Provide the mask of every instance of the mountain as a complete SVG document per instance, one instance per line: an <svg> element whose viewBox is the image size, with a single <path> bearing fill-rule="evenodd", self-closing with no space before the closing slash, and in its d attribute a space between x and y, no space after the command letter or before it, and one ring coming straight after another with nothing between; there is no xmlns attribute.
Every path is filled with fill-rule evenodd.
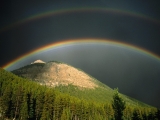
<svg viewBox="0 0 160 120"><path fill-rule="evenodd" d="M95 80L83 72L73 67L63 63L53 62L44 63L35 61L30 65L26 66L16 70L12 71L15 74L22 77L31 79L40 83L41 84L53 87L55 86L62 85L66 85L71 84L79 87L93 89L99 86L95 83Z"/></svg>
<svg viewBox="0 0 160 120"><path fill-rule="evenodd" d="M73 96L79 97L80 98L84 98L88 100L93 100L104 103L105 102L110 102L114 93L112 89L106 85L97 80L83 71L79 69L75 68L70 65L63 63L55 61L51 61L46 63L44 62L39 62L41 63L34 62L31 64L18 69L12 71L14 74L24 78L27 78L33 81L37 82L41 85L45 85L49 87L53 87L58 90L64 93L68 93ZM146 104L134 99L129 97L122 94L121 95L128 105L137 106L150 107L150 106Z"/></svg>

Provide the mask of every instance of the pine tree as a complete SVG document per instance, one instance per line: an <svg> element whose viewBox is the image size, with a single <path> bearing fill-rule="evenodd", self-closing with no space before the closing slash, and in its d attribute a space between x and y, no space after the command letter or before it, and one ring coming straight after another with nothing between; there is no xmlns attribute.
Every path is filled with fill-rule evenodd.
<svg viewBox="0 0 160 120"><path fill-rule="evenodd" d="M132 120L141 120L140 115L138 111L139 110L134 110L133 113Z"/></svg>
<svg viewBox="0 0 160 120"><path fill-rule="evenodd" d="M148 120L146 113L143 113L142 116L142 120Z"/></svg>
<svg viewBox="0 0 160 120"><path fill-rule="evenodd" d="M28 115L27 102L25 100L21 106L20 111L20 119L23 120L27 120L28 119Z"/></svg>
<svg viewBox="0 0 160 120"><path fill-rule="evenodd" d="M43 108L44 100L44 93L41 91L40 90L37 94L36 98L36 102L35 111L36 120L39 120L41 117Z"/></svg>
<svg viewBox="0 0 160 120"><path fill-rule="evenodd" d="M27 102L28 114L28 118L29 120L33 119L34 115L34 103L32 93L27 93Z"/></svg>
<svg viewBox="0 0 160 120"><path fill-rule="evenodd" d="M149 112L148 119L149 120L154 120L155 117L153 113L151 112Z"/></svg>
<svg viewBox="0 0 160 120"><path fill-rule="evenodd" d="M12 99L13 103L14 108L13 106L14 112L14 119L18 118L18 117L20 113L20 107L22 103L23 99L23 91L24 93L22 85L17 84L19 83L19 79L16 81L15 81L13 93Z"/></svg>
<svg viewBox="0 0 160 120"><path fill-rule="evenodd" d="M112 107L114 111L114 116L115 120L123 120L123 111L125 108L125 101L123 101L123 99L119 96L118 89L116 89L114 95L113 96Z"/></svg>
<svg viewBox="0 0 160 120"><path fill-rule="evenodd" d="M45 96L44 101L42 114L41 119L44 120L52 120L54 117L54 104L53 106L55 98L55 94L53 90L54 89L49 89L45 91L44 96Z"/></svg>
<svg viewBox="0 0 160 120"><path fill-rule="evenodd" d="M71 117L71 113L69 109L67 108L65 108L65 110L64 108L61 116L61 120L71 120L72 118Z"/></svg>
<svg viewBox="0 0 160 120"><path fill-rule="evenodd" d="M156 111L155 116L156 120L160 120L160 109L157 109L157 113Z"/></svg>
<svg viewBox="0 0 160 120"><path fill-rule="evenodd" d="M6 87L6 88L3 93L3 95L0 99L0 104L2 111L3 114L1 115L8 118L13 117L11 116L13 104L11 97L12 99L12 88L10 84L9 83Z"/></svg>

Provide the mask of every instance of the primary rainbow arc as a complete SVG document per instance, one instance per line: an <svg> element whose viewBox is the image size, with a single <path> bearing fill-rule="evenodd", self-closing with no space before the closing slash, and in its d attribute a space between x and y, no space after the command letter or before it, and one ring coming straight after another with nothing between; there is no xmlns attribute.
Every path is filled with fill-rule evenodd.
<svg viewBox="0 0 160 120"><path fill-rule="evenodd" d="M41 52L52 48L52 49L55 48L62 46L70 45L79 44L91 43L100 44L112 44L112 45L124 47L128 49L132 49L139 52L146 54L149 56L150 56L160 61L160 57L149 51L142 48L140 48L136 46L131 45L126 43L120 42L114 40L100 39L96 39L88 38L86 39L75 39L63 40L61 41L48 44L34 50L24 54L13 60L1 67L5 69L6 69L17 63L22 60L33 55Z"/></svg>

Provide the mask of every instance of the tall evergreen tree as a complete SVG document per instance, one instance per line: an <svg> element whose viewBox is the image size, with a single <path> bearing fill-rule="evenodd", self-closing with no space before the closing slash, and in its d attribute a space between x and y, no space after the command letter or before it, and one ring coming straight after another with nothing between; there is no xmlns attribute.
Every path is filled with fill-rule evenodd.
<svg viewBox="0 0 160 120"><path fill-rule="evenodd" d="M45 96L44 100L43 109L42 113L41 120L52 120L54 117L54 111L53 113L54 109L54 106L55 94L53 90L54 89L49 89L45 91L44 96Z"/></svg>
<svg viewBox="0 0 160 120"><path fill-rule="evenodd" d="M148 120L146 113L143 113L142 116L142 120Z"/></svg>
<svg viewBox="0 0 160 120"><path fill-rule="evenodd" d="M141 120L138 110L134 110L133 113L132 120Z"/></svg>
<svg viewBox="0 0 160 120"><path fill-rule="evenodd" d="M155 116L156 120L160 120L160 109L157 109L157 113L156 111Z"/></svg>
<svg viewBox="0 0 160 120"><path fill-rule="evenodd" d="M24 100L21 106L20 111L20 119L23 120L27 120L28 118L28 113L27 102L25 100L27 99L24 99Z"/></svg>
<svg viewBox="0 0 160 120"><path fill-rule="evenodd" d="M23 91L24 93L23 88L21 85L17 84L15 84L14 87L12 99L13 103L14 115L14 119L18 118L20 113L20 107L22 103L23 99ZM16 82L18 83L18 79Z"/></svg>
<svg viewBox="0 0 160 120"><path fill-rule="evenodd" d="M27 96L27 102L28 112L28 116L29 120L33 119L34 115L34 105L32 93L28 93Z"/></svg>
<svg viewBox="0 0 160 120"><path fill-rule="evenodd" d="M44 100L44 94L41 90L40 92L37 92L36 101L35 112L36 120L39 120L41 117L43 108Z"/></svg>
<svg viewBox="0 0 160 120"><path fill-rule="evenodd" d="M72 118L71 117L71 113L69 109L70 108L64 108L61 116L61 120L71 120Z"/></svg>
<svg viewBox="0 0 160 120"><path fill-rule="evenodd" d="M151 111L148 116L148 120L154 120L155 117L153 113Z"/></svg>
<svg viewBox="0 0 160 120"><path fill-rule="evenodd" d="M3 93L3 95L0 99L0 104L2 111L2 116L10 118L11 117L13 116L11 116L13 104L11 97L12 99L12 91L13 91L11 86L9 83L6 87L6 88Z"/></svg>
<svg viewBox="0 0 160 120"><path fill-rule="evenodd" d="M123 120L123 111L125 108L125 101L123 101L123 100L119 95L118 89L115 89L115 92L113 96L112 107L114 111L114 119L117 120Z"/></svg>

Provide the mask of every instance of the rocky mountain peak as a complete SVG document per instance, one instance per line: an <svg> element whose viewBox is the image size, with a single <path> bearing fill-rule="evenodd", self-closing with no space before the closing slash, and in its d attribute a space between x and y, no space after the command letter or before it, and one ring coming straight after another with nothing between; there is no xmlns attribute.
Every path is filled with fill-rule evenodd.
<svg viewBox="0 0 160 120"><path fill-rule="evenodd" d="M78 87L82 88L86 88L93 89L98 86L95 81L97 81L96 80L88 75L82 71L64 63L54 62L48 62L46 63L42 61L41 60L37 60L33 62L32 65L27 65L29 66L25 67L12 71L15 74L19 75L19 76L31 79L34 81L38 82L43 85L46 85L52 87L60 85L67 85L71 84ZM44 63L46 64L34 64L36 63Z"/></svg>

